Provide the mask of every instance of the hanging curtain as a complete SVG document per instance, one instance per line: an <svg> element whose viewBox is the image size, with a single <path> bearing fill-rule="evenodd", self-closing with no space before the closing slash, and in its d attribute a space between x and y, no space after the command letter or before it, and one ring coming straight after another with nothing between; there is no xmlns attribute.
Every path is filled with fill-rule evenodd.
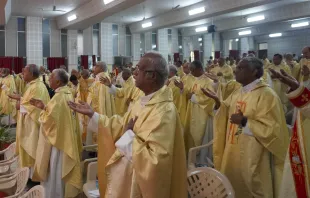
<svg viewBox="0 0 310 198"><path fill-rule="evenodd" d="M48 69L52 72L55 69L60 68L61 65L65 65L65 58L63 57L48 57L47 60Z"/></svg>
<svg viewBox="0 0 310 198"><path fill-rule="evenodd" d="M88 66L88 55L81 55L81 68L85 69L89 69Z"/></svg>
<svg viewBox="0 0 310 198"><path fill-rule="evenodd" d="M215 59L219 59L221 55L221 52L219 51L215 51Z"/></svg>
<svg viewBox="0 0 310 198"><path fill-rule="evenodd" d="M194 50L194 60L200 60L199 57L199 51L198 50Z"/></svg>
<svg viewBox="0 0 310 198"><path fill-rule="evenodd" d="M17 74L21 73L24 66L23 61L23 57L15 57L13 58L14 62L13 60L14 63L13 72L14 70L15 74Z"/></svg>
<svg viewBox="0 0 310 198"><path fill-rule="evenodd" d="M0 68L7 68L11 70L9 71L12 71L13 57L0 57Z"/></svg>
<svg viewBox="0 0 310 198"><path fill-rule="evenodd" d="M239 57L239 50L230 50L229 52L229 56L235 58Z"/></svg>
<svg viewBox="0 0 310 198"><path fill-rule="evenodd" d="M96 55L92 55L92 63L94 67L96 64Z"/></svg>
<svg viewBox="0 0 310 198"><path fill-rule="evenodd" d="M174 62L180 61L180 54L178 53L174 53Z"/></svg>

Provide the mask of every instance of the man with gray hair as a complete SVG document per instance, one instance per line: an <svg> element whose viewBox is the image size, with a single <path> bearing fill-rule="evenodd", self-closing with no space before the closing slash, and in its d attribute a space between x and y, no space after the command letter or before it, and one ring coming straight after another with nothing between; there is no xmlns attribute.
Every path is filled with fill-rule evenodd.
<svg viewBox="0 0 310 198"><path fill-rule="evenodd" d="M221 101L216 94L206 90L201 90L208 96L216 101L215 110L217 110L214 119L214 139L213 146L214 162L215 168L227 176L231 183L236 193L236 197L278 197L279 189L282 179L283 167L289 140L289 135L280 98L277 95L270 87L261 80L264 72L263 67L263 63L258 59L254 57L246 57L241 60L235 70L236 81L240 83L242 87L233 92L225 101Z"/></svg>
<svg viewBox="0 0 310 198"><path fill-rule="evenodd" d="M19 157L19 163L21 167L30 167L32 178L33 169L36 158L36 154L39 136L40 124L38 121L41 110L34 107L30 104L30 99L35 98L41 100L46 105L50 99L48 92L43 82L39 79L40 75L40 71L38 66L33 64L29 64L24 68L23 73L23 78L26 83L28 87L23 95L11 94L8 96L12 99L16 100L16 108L19 112L17 121L16 136L16 153Z"/></svg>
<svg viewBox="0 0 310 198"><path fill-rule="evenodd" d="M178 113L173 101L171 90L164 86L167 79L169 70L165 59L158 53L151 52L145 54L140 60L134 73L136 86L146 95L140 98L123 117L117 116L110 117L96 113L89 105L85 103L78 104L70 102L69 105L73 110L86 115L91 118L89 126L92 130L99 134L99 138L103 140L104 149L99 147L98 164L99 189L101 197L130 198L137 197L160 198L187 198L187 192L186 163L184 142L182 134L182 127Z"/></svg>
<svg viewBox="0 0 310 198"><path fill-rule="evenodd" d="M64 69L54 69L50 77L50 86L55 92L54 96L46 105L42 100L34 98L30 100L31 105L32 105L41 111L38 122L39 121L41 125L34 169L33 180L40 181L45 188L45 198L77 197L82 187L82 177L80 169L80 157L82 145L77 115L73 112L71 110L67 104L68 101L73 101L74 99L70 89L67 85L69 80L69 75Z"/></svg>

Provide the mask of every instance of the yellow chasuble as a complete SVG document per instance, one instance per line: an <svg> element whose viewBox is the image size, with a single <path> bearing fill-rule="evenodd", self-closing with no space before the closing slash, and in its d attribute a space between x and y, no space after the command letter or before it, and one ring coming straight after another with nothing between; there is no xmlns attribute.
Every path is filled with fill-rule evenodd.
<svg viewBox="0 0 310 198"><path fill-rule="evenodd" d="M100 114L106 115L110 117L114 115L116 111L115 108L115 104L114 97L109 92L109 88L103 84L102 85L99 81L100 77L104 77L111 78L104 72L100 72L102 73L97 74L95 82L92 85L89 89L90 91L87 99L87 103L90 104L94 111ZM97 143L97 134L93 133L93 144ZM100 140L99 141L98 139L98 145Z"/></svg>
<svg viewBox="0 0 310 198"><path fill-rule="evenodd" d="M15 104L16 104L15 100L11 100L8 96L10 94L12 94L17 91L16 88L14 77L11 75L9 75L4 78L3 78L1 83L2 85L2 87L0 87L0 105L2 108L0 112L0 114L9 115L11 114L13 117L16 116L16 111Z"/></svg>
<svg viewBox="0 0 310 198"><path fill-rule="evenodd" d="M299 64L301 69L302 69L305 64L310 70L310 59L302 58L304 59L301 59ZM302 85L304 83L302 82L309 80L309 77L306 77L302 75L300 75L299 77L299 81Z"/></svg>
<svg viewBox="0 0 310 198"><path fill-rule="evenodd" d="M184 89L185 94L193 93L192 97L189 102L187 109L185 122L184 129L184 135L186 151L188 153L189 149L193 147L200 146L204 137L207 125L207 120L212 117L213 110L214 104L214 100L204 95L200 88L208 89L213 91L212 82L209 78L203 75L202 76L195 78L193 85L190 89Z"/></svg>
<svg viewBox="0 0 310 198"><path fill-rule="evenodd" d="M280 98L283 105L287 107L288 103L288 99L286 95L287 87L287 86L283 84L277 79L272 79L272 88L277 94ZM285 64L277 65L271 64L266 68L269 73L269 70L267 69L273 69L278 72L282 69L289 75L291 75L291 70L289 66Z"/></svg>
<svg viewBox="0 0 310 198"><path fill-rule="evenodd" d="M26 87L26 83L23 79L22 74L18 74L17 76L16 74L15 81L17 93L23 95L23 94L25 91Z"/></svg>
<svg viewBox="0 0 310 198"><path fill-rule="evenodd" d="M186 118L186 114L187 108L189 101L187 97L187 93L183 93L185 92L183 91L180 96L180 106L179 111L182 125L184 126L185 124ZM187 74L183 76L181 80L182 81L184 86L184 90L190 90L193 86L194 81L195 83L195 77L191 74Z"/></svg>
<svg viewBox="0 0 310 198"><path fill-rule="evenodd" d="M310 127L310 93L309 89L304 87L305 86L300 86L298 89L288 94L288 97L294 106L297 107L295 112L296 114L296 119L293 126L292 131L292 135L288 152L284 167L283 178L281 189L280 198L295 198L310 197L310 168L309 164L310 158L310 135L309 131Z"/></svg>
<svg viewBox="0 0 310 198"><path fill-rule="evenodd" d="M177 70L177 74L181 79L185 74L183 71L183 67L181 66L182 67L178 67Z"/></svg>
<svg viewBox="0 0 310 198"><path fill-rule="evenodd" d="M54 147L63 152L62 165L62 179L65 185L65 192L64 197L76 197L82 188L82 177L80 163L80 154L82 151L82 145L80 135L78 119L76 113L71 110L67 104L68 101L74 101L73 97L69 87L66 85L55 90L55 94L45 107L41 112L39 120L41 124L41 128L37 151L37 158L35 162L35 166L33 180L36 181L45 181L49 174L49 165L51 149Z"/></svg>
<svg viewBox="0 0 310 198"><path fill-rule="evenodd" d="M224 83L229 82L229 81L234 79L233 70L229 65L225 65L221 67L219 66L218 66L212 69L211 72L212 74L217 75L220 71L223 75L224 76L219 76L219 81Z"/></svg>
<svg viewBox="0 0 310 198"><path fill-rule="evenodd" d="M44 74L40 75L40 77L39 77L42 82L44 82L43 75L46 77L45 78L45 82L48 86L49 84L49 75L45 74Z"/></svg>
<svg viewBox="0 0 310 198"><path fill-rule="evenodd" d="M220 83L217 91L217 96L218 96L220 100L226 100L233 92L241 87L241 84L234 80L232 80L227 83Z"/></svg>
<svg viewBox="0 0 310 198"><path fill-rule="evenodd" d="M100 115L98 132L99 134L99 139L102 139L102 147L99 147L98 162L98 171L100 191L101 197L126 198L146 197L149 198L187 198L186 162L184 144L180 119L173 101L171 90L165 86L153 94L149 101L138 100L129 111L122 117L116 115L110 118L104 115ZM134 126L133 131L136 135L132 143L132 163L126 159L114 145L124 133L125 128L130 119L139 116Z"/></svg>
<svg viewBox="0 0 310 198"><path fill-rule="evenodd" d="M268 67L268 66L270 63L269 59L267 58L266 57L263 61L264 67Z"/></svg>
<svg viewBox="0 0 310 198"><path fill-rule="evenodd" d="M233 187L238 198L248 198L252 197L259 198L271 198L278 197L279 189L282 179L283 165L287 149L289 139L289 135L280 99L273 90L259 80L257 80L250 84L236 91L222 103L214 118L214 137L213 152L215 168L227 176ZM248 118L246 127L242 127L235 124L230 123L230 116L240 110L246 118Z"/></svg>
<svg viewBox="0 0 310 198"><path fill-rule="evenodd" d="M181 104L182 106L181 99L181 90L177 87L176 87L174 82L175 80L180 81L180 78L177 76L175 76L169 79L170 83L169 82L168 88L171 89L171 90L173 94L173 101L177 108L180 115L180 113L182 108Z"/></svg>
<svg viewBox="0 0 310 198"><path fill-rule="evenodd" d="M300 64L299 64L295 61L293 61L293 68L291 68L291 72L293 77L298 80L300 78L300 74L301 70Z"/></svg>
<svg viewBox="0 0 310 198"><path fill-rule="evenodd" d="M43 82L38 78L29 83L27 86L28 87L20 101L20 107L19 116L17 121L16 136L16 153L19 157L21 167L33 167L36 158L37 142L38 144L40 126L39 117L41 110L37 108L30 104L30 100L31 98L42 100L44 104L48 103L50 99L48 92L45 85L44 86Z"/></svg>
<svg viewBox="0 0 310 198"><path fill-rule="evenodd" d="M135 81L132 75L127 79L128 80L123 82L122 88L116 88L115 99L116 114L122 116L126 113L131 103L127 104L127 100L134 102L140 98L139 96L143 96L144 95L142 91L138 89L135 85ZM141 93L138 95L136 95L136 91L138 91Z"/></svg>

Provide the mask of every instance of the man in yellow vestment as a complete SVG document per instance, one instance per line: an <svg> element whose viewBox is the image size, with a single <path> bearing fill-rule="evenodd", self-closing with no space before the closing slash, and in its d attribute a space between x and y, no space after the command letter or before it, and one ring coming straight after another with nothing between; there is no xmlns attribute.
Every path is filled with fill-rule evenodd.
<svg viewBox="0 0 310 198"><path fill-rule="evenodd" d="M169 74L168 79L166 83L167 87L170 88L173 94L173 99L174 103L176 106L179 112L179 115L181 112L182 105L181 100L181 92L179 88L175 85L175 81L182 81L179 79L181 78L177 76L177 67L173 65L169 65Z"/></svg>
<svg viewBox="0 0 310 198"><path fill-rule="evenodd" d="M145 96L135 103L131 109L122 117L116 115L110 118L105 115L100 115L96 113L86 104L80 104L70 103L70 107L78 112L86 114L91 118L89 125L92 129L100 134L104 142L105 149L101 155L98 155L99 179L100 197L127 198L141 197L154 198L187 198L186 162L184 144L182 133L182 128L176 107L174 105L171 91L164 86L168 76L168 69L166 61L161 54L153 53L146 53L139 61L135 74L136 86L144 92Z"/></svg>
<svg viewBox="0 0 310 198"><path fill-rule="evenodd" d="M17 91L16 88L16 86L14 78L11 74L10 76L10 71L8 68L4 68L1 74L3 79L2 80L0 86L0 108L1 106L0 114L6 115L6 117L2 118L1 122L6 124L9 125L15 123L14 117L16 117L15 101L11 100L8 96L8 95L13 93Z"/></svg>
<svg viewBox="0 0 310 198"><path fill-rule="evenodd" d="M187 109L185 122L184 129L184 136L185 142L186 152L188 152L190 148L202 145L203 136L204 137L208 121L212 120L212 117L214 102L212 99L206 96L202 93L201 88L213 90L212 84L212 80L205 76L202 63L199 61L193 61L190 65L191 74L195 77L191 87L188 87L184 89L182 94L186 95L189 101Z"/></svg>
<svg viewBox="0 0 310 198"><path fill-rule="evenodd" d="M17 108L19 111L19 116L17 120L16 139L16 154L19 155L19 162L22 167L33 167L35 162L36 157L36 153L38 142L39 136L40 124L38 120L41 110L36 108L30 104L30 99L34 98L42 100L45 105L50 99L48 92L45 85L43 83L39 78L40 76L39 67L33 64L25 66L23 73L23 77L28 87L24 94L22 96L13 94L9 95L10 98L17 100Z"/></svg>
<svg viewBox="0 0 310 198"><path fill-rule="evenodd" d="M286 64L290 67L292 76L293 77L296 79L299 79L300 71L301 73L301 68L299 64L293 59L293 55L291 54L286 54L286 59L285 57Z"/></svg>
<svg viewBox="0 0 310 198"><path fill-rule="evenodd" d="M23 74L22 73L24 72L17 74L14 79L15 79L16 89L17 94L18 94L22 95L25 91L26 87L26 83L23 78ZM23 69L24 71L24 68Z"/></svg>
<svg viewBox="0 0 310 198"><path fill-rule="evenodd" d="M255 197L256 198L271 198L278 197L279 190L282 179L283 166L287 149L289 139L289 135L285 120L281 101L274 91L267 85L263 83L260 79L263 74L263 64L259 59L252 57L245 57L238 65L235 72L236 80L242 84L242 88L234 92L224 101L220 101L216 94L203 90L206 95L213 98L216 102L215 109L218 109L214 118L214 142L213 146L214 162L215 168L227 176L231 183L236 193L236 197L245 198Z"/></svg>
<svg viewBox="0 0 310 198"><path fill-rule="evenodd" d="M38 99L31 99L30 103L34 106L41 110L39 121L41 124L41 128L36 157L33 180L40 181L45 189L45 198L63 198L76 197L79 193L82 187L82 179L80 163L80 154L82 150L82 146L77 115L71 110L67 104L68 101L73 101L74 99L70 90L67 84L69 80L69 75L64 69L54 69L49 79L51 88L55 90L55 94L51 100L45 105L43 101Z"/></svg>
<svg viewBox="0 0 310 198"><path fill-rule="evenodd" d="M218 76L220 82L228 82L234 78L233 74L233 70L229 65L225 64L225 59L223 58L219 58L218 63L219 65L211 70L211 73Z"/></svg>
<svg viewBox="0 0 310 198"><path fill-rule="evenodd" d="M282 82L290 87L289 93L287 95L293 105L298 109L295 114L293 122L292 135L288 152L284 168L283 179L281 188L281 192L279 197L284 198L303 198L310 197L310 169L308 163L310 159L310 134L307 132L310 128L310 92L309 90L310 86L306 87L300 85L298 81L290 76L282 70L281 73L273 70L272 71L274 75Z"/></svg>
<svg viewBox="0 0 310 198"><path fill-rule="evenodd" d="M115 103L113 95L110 94L109 90L110 89L100 82L100 78L103 77L109 78L110 77L106 74L107 68L106 63L102 62L97 62L95 67L94 65L94 73L96 77L95 81L89 89L90 91L88 95L87 102L87 103L91 105L95 112L106 115L109 117L114 115L115 113ZM93 134L91 132L87 132L86 143L87 145L95 143L97 143L97 138L97 134ZM98 146L102 145L98 142ZM99 141L103 141L99 139Z"/></svg>
<svg viewBox="0 0 310 198"><path fill-rule="evenodd" d="M100 79L103 84L110 88L110 93L115 96L115 100L116 114L122 116L127 112L130 106L130 104L136 102L143 94L135 85L135 81L131 73L131 70L127 68L124 68L122 72L122 77L124 81L122 88L118 88L112 84L108 77L103 78L103 77Z"/></svg>

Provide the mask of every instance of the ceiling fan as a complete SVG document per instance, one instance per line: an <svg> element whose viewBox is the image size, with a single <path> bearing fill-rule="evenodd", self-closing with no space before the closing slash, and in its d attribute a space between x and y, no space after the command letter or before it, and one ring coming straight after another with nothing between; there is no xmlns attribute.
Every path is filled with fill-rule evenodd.
<svg viewBox="0 0 310 198"><path fill-rule="evenodd" d="M52 10L48 9L38 8L43 11L47 11L60 12L68 12L64 10L61 10L57 9L55 2L55 0L54 1L54 2Z"/></svg>

